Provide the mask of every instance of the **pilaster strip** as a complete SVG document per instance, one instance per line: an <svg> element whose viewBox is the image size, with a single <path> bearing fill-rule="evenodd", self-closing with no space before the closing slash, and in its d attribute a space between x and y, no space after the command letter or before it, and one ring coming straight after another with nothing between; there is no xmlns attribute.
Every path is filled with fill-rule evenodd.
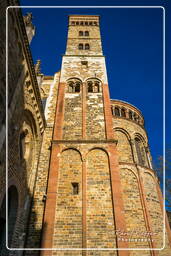
<svg viewBox="0 0 171 256"><path fill-rule="evenodd" d="M151 219L148 209L147 211L148 207L147 204L146 199L143 183L142 178L140 174L139 170L136 164L135 163L138 175L138 182L140 193L140 198L143 211L144 218L145 222L145 225L147 229L148 232L149 230L151 234L152 230ZM157 248L156 244L153 240L151 235L149 235L150 239L150 247L153 248ZM153 251L151 250L150 252L152 256L158 256L159 254L159 252L154 250Z"/></svg>
<svg viewBox="0 0 171 256"><path fill-rule="evenodd" d="M82 88L82 138L85 139L86 137L86 83L83 83Z"/></svg>
<svg viewBox="0 0 171 256"><path fill-rule="evenodd" d="M59 163L59 159L58 155L60 151L60 146L58 145L52 145L52 150L51 155L50 166L48 182L47 195L46 203L45 208L43 223L42 242L41 247L44 248L52 248L53 246L53 237L55 221L56 204L57 194L58 175ZM52 251L41 251L41 256L50 256L52 255Z"/></svg>
<svg viewBox="0 0 171 256"><path fill-rule="evenodd" d="M86 200L86 178L87 180L86 173L86 162L83 158L82 167L82 246L83 248L87 248L87 237L86 232L87 228L86 221L86 205L87 207ZM85 256L86 256L86 251L82 251L82 255Z"/></svg>
<svg viewBox="0 0 171 256"><path fill-rule="evenodd" d="M57 107L55 120L54 131L53 140L58 140L62 139L62 128L64 116L64 104L65 100L64 102L65 87L66 83L59 83L58 94L57 103Z"/></svg>
<svg viewBox="0 0 171 256"><path fill-rule="evenodd" d="M112 117L111 106L109 91L108 86L107 84L102 84L103 92L103 98L104 110L105 122L106 134L106 138L108 139L112 139L114 138L113 125Z"/></svg>
<svg viewBox="0 0 171 256"><path fill-rule="evenodd" d="M109 144L108 147L109 157L110 171L111 175L112 195L113 210L115 227L116 230L126 231L126 226L124 214L124 208L121 190L121 184L119 172L118 159L117 155L116 146L112 145ZM116 247L119 248L129 248L129 245L127 241L125 241L119 240L119 239L116 234ZM118 256L128 256L130 255L129 251L124 250L118 250Z"/></svg>

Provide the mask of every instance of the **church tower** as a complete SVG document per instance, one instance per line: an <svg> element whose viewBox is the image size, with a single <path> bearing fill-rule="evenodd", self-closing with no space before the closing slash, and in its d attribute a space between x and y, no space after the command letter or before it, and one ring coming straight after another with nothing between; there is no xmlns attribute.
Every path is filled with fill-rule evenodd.
<svg viewBox="0 0 171 256"><path fill-rule="evenodd" d="M50 168L44 222L47 224L43 239L42 247L67 248L116 248L116 238L115 229L125 230L125 226L123 214L123 205L120 188L118 163L116 151L116 141L113 133L112 116L109 96L105 60L102 50L99 23L99 16L70 15L69 20L69 25L66 52L63 56L59 87L56 114L53 138ZM124 241L118 241L119 247L126 247L129 245ZM82 255L82 251L78 251L76 255ZM71 252L67 255L75 255L75 252ZM114 207L119 210L114 213Z"/></svg>
<svg viewBox="0 0 171 256"><path fill-rule="evenodd" d="M162 199L157 178L152 167L147 135L144 126L144 119L141 112L135 107L129 103L117 100L110 100L105 61L102 49L99 23L100 17L96 15L70 15L69 20L67 44L65 54L62 59L62 65L60 73L55 75L53 86L57 85L56 102L48 104L45 109L45 117L51 112L51 108L55 108L53 122L48 124L47 128L53 130L52 138L45 132L42 147L42 151L51 142L46 152L41 151L34 197L34 211L37 215L37 227L42 228L41 248L53 248L54 250L41 251L41 256L55 256L59 255L78 256L85 255L116 256L169 256L169 244L171 240L169 228L166 221L166 249L162 251L152 250L163 248L163 226ZM37 239L30 228L28 239L32 238L32 246L27 243L27 247L33 247L34 238ZM70 251L61 251L56 248L68 249ZM52 90L48 97L53 98ZM103 249L105 250L93 250L89 248ZM43 194L43 204L40 199ZM24 255L34 255L30 253ZM80 250L85 248L89 250Z"/></svg>

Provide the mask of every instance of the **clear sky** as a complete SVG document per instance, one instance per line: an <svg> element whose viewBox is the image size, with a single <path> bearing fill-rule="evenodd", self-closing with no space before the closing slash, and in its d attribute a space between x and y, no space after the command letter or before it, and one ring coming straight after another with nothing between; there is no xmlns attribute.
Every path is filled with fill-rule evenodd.
<svg viewBox="0 0 171 256"><path fill-rule="evenodd" d="M145 119L145 125L149 138L149 142L153 160L162 155L163 139L163 8L114 8L89 8L83 9L79 8L49 9L30 9L26 8L23 13L32 12L33 16L33 22L36 27L36 34L31 44L31 49L35 63L38 58L42 60L42 72L46 75L52 75L60 69L62 56L65 52L67 35L68 14L93 14L102 16L100 21L103 50L106 60L108 78L111 98L123 100L128 102L134 105L141 110ZM171 20L171 6L167 0L137 0L113 1L103 0L96 1L90 0L83 1L33 0L21 0L21 5L29 6L34 5L61 5L66 6L71 5L118 6L131 6L135 5L148 6L164 6L166 11L166 102L166 144L171 148L170 140L171 122L169 115L169 109L171 105L169 101L171 95L169 67L170 68L171 54L168 48L169 43L171 44L168 25Z"/></svg>

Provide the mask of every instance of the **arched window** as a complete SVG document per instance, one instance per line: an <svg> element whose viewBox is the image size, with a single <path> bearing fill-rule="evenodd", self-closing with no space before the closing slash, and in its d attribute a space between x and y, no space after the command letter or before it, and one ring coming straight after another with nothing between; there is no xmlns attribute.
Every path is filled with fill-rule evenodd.
<svg viewBox="0 0 171 256"><path fill-rule="evenodd" d="M83 20L82 22L81 20L80 25L84 25Z"/></svg>
<svg viewBox="0 0 171 256"><path fill-rule="evenodd" d="M85 25L88 25L88 22L85 22Z"/></svg>
<svg viewBox="0 0 171 256"><path fill-rule="evenodd" d="M137 120L137 116L135 112L133 116L133 117L136 122Z"/></svg>
<svg viewBox="0 0 171 256"><path fill-rule="evenodd" d="M95 82L94 85L94 92L97 92L98 94L99 90L99 82Z"/></svg>
<svg viewBox="0 0 171 256"><path fill-rule="evenodd" d="M83 50L83 44L79 44L78 47L79 50Z"/></svg>
<svg viewBox="0 0 171 256"><path fill-rule="evenodd" d="M68 92L72 92L71 93L73 92L73 88L74 84L73 82L69 82L68 85Z"/></svg>
<svg viewBox="0 0 171 256"><path fill-rule="evenodd" d="M78 82L76 83L75 84L75 92L80 92L80 83Z"/></svg>
<svg viewBox="0 0 171 256"><path fill-rule="evenodd" d="M89 36L89 31L85 31L85 36Z"/></svg>
<svg viewBox="0 0 171 256"><path fill-rule="evenodd" d="M87 81L87 91L91 93L99 93L100 91L100 81L95 78L93 78Z"/></svg>
<svg viewBox="0 0 171 256"><path fill-rule="evenodd" d="M118 107L115 107L115 116L120 116L120 111Z"/></svg>
<svg viewBox="0 0 171 256"><path fill-rule="evenodd" d="M79 25L79 22L77 20L76 25Z"/></svg>
<svg viewBox="0 0 171 256"><path fill-rule="evenodd" d="M75 25L75 21L72 21L71 24L74 25Z"/></svg>
<svg viewBox="0 0 171 256"><path fill-rule="evenodd" d="M85 44L85 50L89 50L90 49L90 45L89 44Z"/></svg>
<svg viewBox="0 0 171 256"><path fill-rule="evenodd" d="M90 80L90 82L88 82L88 92L93 92L93 84Z"/></svg>
<svg viewBox="0 0 171 256"><path fill-rule="evenodd" d="M83 31L79 31L79 36L83 36Z"/></svg>
<svg viewBox="0 0 171 256"><path fill-rule="evenodd" d="M68 81L68 92L71 93L79 93L80 92L81 82L77 79L73 79L70 81Z"/></svg>
<svg viewBox="0 0 171 256"><path fill-rule="evenodd" d="M129 111L129 117L132 121L133 119L133 112L131 111Z"/></svg>
<svg viewBox="0 0 171 256"><path fill-rule="evenodd" d="M122 108L121 111L121 115L122 117L126 117L126 113L125 109Z"/></svg>
<svg viewBox="0 0 171 256"><path fill-rule="evenodd" d="M136 137L135 140L135 145L137 154L138 162L140 165L144 165L145 163L145 155L144 146L142 142L139 138Z"/></svg>

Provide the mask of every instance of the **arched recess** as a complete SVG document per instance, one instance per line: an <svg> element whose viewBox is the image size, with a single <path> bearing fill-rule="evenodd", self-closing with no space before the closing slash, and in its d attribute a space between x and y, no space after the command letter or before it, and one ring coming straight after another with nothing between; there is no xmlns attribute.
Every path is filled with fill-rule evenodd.
<svg viewBox="0 0 171 256"><path fill-rule="evenodd" d="M9 248L11 247L12 243L12 239L14 234L16 221L17 219L17 215L19 202L19 198L17 188L13 185L9 187L8 192L8 220L6 218L6 194L4 197L0 210L0 248L1 256L7 256L9 255L9 251L6 248L6 222L8 221L8 239L7 244Z"/></svg>
<svg viewBox="0 0 171 256"><path fill-rule="evenodd" d="M19 158L20 164L24 169L27 182L27 185L30 189L33 185L32 176L33 169L37 168L38 148L38 138L39 140L38 130L36 126L36 122L33 116L32 112L29 111L31 110L25 109L23 117L23 121L22 126L20 130L18 139L19 151Z"/></svg>
<svg viewBox="0 0 171 256"><path fill-rule="evenodd" d="M63 132L63 139L78 139L82 137L82 97L81 93L82 89L82 83L80 79L76 78L71 78L67 80L65 93L64 98L64 113Z"/></svg>
<svg viewBox="0 0 171 256"><path fill-rule="evenodd" d="M82 81L78 78L72 77L74 78L69 78L67 81L67 92L72 93L79 93L81 91Z"/></svg>
<svg viewBox="0 0 171 256"><path fill-rule="evenodd" d="M88 93L98 93L102 91L102 83L98 78L92 77L94 78L89 78L86 80L87 90Z"/></svg>
<svg viewBox="0 0 171 256"><path fill-rule="evenodd" d="M109 166L109 161L107 153L102 149L97 148L90 150L86 157L87 175L87 247L91 248L94 247L100 248L105 247L112 248L116 248L114 231L115 229L113 212L112 199L111 184L111 180ZM87 253L90 255L90 252Z"/></svg>
<svg viewBox="0 0 171 256"><path fill-rule="evenodd" d="M131 146L129 141L130 139L130 135L124 130L119 128L115 128L114 135L116 139L117 141L118 139L117 148L119 156L119 161L122 162L126 162L131 163L133 162L133 158Z"/></svg>
<svg viewBox="0 0 171 256"><path fill-rule="evenodd" d="M144 137L139 134L136 133L134 136L135 147L136 151L136 155L138 163L143 166L149 167L148 165L147 156L145 148L146 143Z"/></svg>
<svg viewBox="0 0 171 256"><path fill-rule="evenodd" d="M160 202L158 196L156 187L156 183L153 177L149 172L145 172L143 178L144 187L146 200L149 213L151 218L152 232L154 233L153 237L155 241L157 249L158 248L162 248L164 244L163 236L164 224L163 217L163 213L160 206ZM166 253L164 249L162 254L162 250L159 254L160 255L166 255ZM166 248L168 244L168 238L166 233Z"/></svg>
<svg viewBox="0 0 171 256"><path fill-rule="evenodd" d="M138 181L136 176L133 171L127 168L120 169L121 188L124 207L125 218L126 226L128 233L128 238L139 239L146 239L147 237L142 235L142 233L146 232L146 229L144 216L142 203L140 193ZM129 243L129 247L132 248L148 248L150 244L146 241L141 241L137 240L137 241ZM150 252L146 251L143 255L151 255ZM137 255L133 253L136 251L131 251L131 256L135 255Z"/></svg>
<svg viewBox="0 0 171 256"><path fill-rule="evenodd" d="M85 81L86 89L87 87L86 104L86 134L88 139L103 139L106 137L105 124L104 109L104 105L102 91L102 83L99 79L94 77L90 77Z"/></svg>
<svg viewBox="0 0 171 256"><path fill-rule="evenodd" d="M53 241L53 247L57 248L64 247L68 248L77 247L82 247L82 164L81 155L79 151L73 148L69 148L64 150L60 155L58 183L57 194L56 210L55 225L55 235ZM67 241L64 243L63 241Z"/></svg>

